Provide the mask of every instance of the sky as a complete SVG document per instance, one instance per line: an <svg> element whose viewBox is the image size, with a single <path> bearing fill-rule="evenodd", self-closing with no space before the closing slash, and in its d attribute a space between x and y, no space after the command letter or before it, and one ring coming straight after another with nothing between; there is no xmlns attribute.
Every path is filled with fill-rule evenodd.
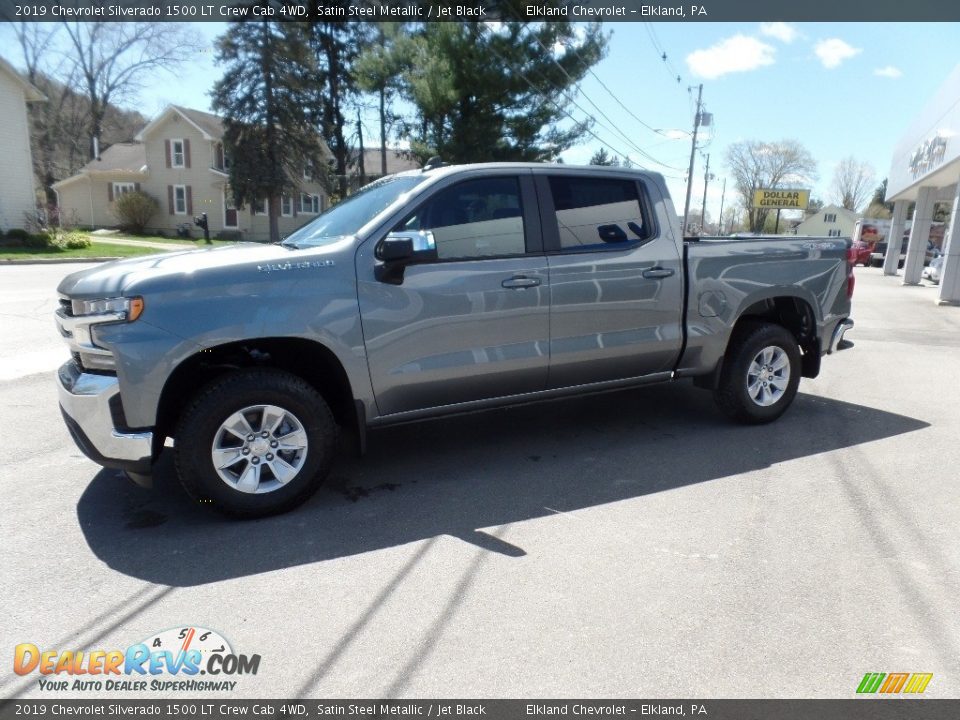
<svg viewBox="0 0 960 720"><path fill-rule="evenodd" d="M830 186L837 163L848 155L874 166L877 184L887 175L896 142L957 63L958 23L659 23L607 23L601 31L609 34L608 53L582 82L573 113L575 117L593 116L595 135L562 155L565 162L583 165L605 142L608 152L627 155L639 165L664 173L678 209L682 211L697 87L702 82L704 110L713 115L713 125L698 145L691 205L699 207L703 197L705 155L710 155L710 172L715 176L708 185L707 210L716 219L726 178L725 208L735 201L725 159L728 146L742 140L774 141L793 138L806 147L817 161L818 175L812 186L812 195L831 203ZM150 117L172 103L209 111L209 90L222 73L214 63L213 42L228 26L218 23L195 23L193 29L203 48L176 76L162 71L146 83L134 107ZM0 34L0 54L22 67L9 27ZM371 115L364 134L375 143L377 127Z"/></svg>

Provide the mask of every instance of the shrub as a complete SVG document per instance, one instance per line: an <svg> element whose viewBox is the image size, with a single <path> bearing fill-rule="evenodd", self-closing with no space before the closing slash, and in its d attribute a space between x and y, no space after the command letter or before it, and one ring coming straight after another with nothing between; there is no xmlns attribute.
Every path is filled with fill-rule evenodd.
<svg viewBox="0 0 960 720"><path fill-rule="evenodd" d="M54 232L36 232L38 233L29 234L25 240L24 245L30 248L43 249L56 247Z"/></svg>
<svg viewBox="0 0 960 720"><path fill-rule="evenodd" d="M123 229L135 233L142 234L151 219L159 210L159 205L155 199L141 191L135 191L122 194L113 203L112 211Z"/></svg>
<svg viewBox="0 0 960 720"><path fill-rule="evenodd" d="M26 230L19 228L13 228L6 233L5 244L12 246L18 246L27 245L31 236Z"/></svg>
<svg viewBox="0 0 960 720"><path fill-rule="evenodd" d="M65 232L59 233L58 244L62 243L62 247L69 249L83 249L91 247L92 243L88 236L81 232L73 230Z"/></svg>

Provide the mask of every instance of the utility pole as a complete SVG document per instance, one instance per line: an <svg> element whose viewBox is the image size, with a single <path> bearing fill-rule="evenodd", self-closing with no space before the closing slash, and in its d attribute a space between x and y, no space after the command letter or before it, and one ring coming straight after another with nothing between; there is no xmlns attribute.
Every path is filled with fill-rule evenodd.
<svg viewBox="0 0 960 720"><path fill-rule="evenodd" d="M698 94L694 122L691 152L687 180L687 185L683 219L683 228L682 232L685 236L687 229L687 223L691 197L695 155L697 147L697 132L700 124L701 114L703 84L698 85Z"/></svg>
<svg viewBox="0 0 960 720"><path fill-rule="evenodd" d="M704 189L702 206L701 211L701 216L700 229L701 235L704 234L706 206L707 200L707 196L708 182L711 177L709 172L710 154L708 153L706 157L706 162L704 178Z"/></svg>
<svg viewBox="0 0 960 720"><path fill-rule="evenodd" d="M718 220L718 232L721 236L723 233L723 215L722 215L724 206L726 178L724 178L720 208L720 212Z"/></svg>

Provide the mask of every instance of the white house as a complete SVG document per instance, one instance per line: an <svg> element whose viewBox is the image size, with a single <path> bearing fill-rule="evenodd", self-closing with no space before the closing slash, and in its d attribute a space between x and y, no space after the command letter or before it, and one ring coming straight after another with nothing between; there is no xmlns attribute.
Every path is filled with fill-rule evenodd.
<svg viewBox="0 0 960 720"><path fill-rule="evenodd" d="M860 217L859 213L834 205L824 207L818 212L807 217L796 226L795 235L836 237L851 238L856 222Z"/></svg>
<svg viewBox="0 0 960 720"><path fill-rule="evenodd" d="M13 228L23 228L27 217L36 214L36 198L27 107L28 102L46 101L42 93L18 73L7 61L0 56L0 155L3 159L3 171L0 175L0 228L5 232Z"/></svg>
<svg viewBox="0 0 960 720"><path fill-rule="evenodd" d="M76 174L54 184L62 217L69 223L90 227L111 227L120 223L114 212L114 200L126 192L141 191L156 199L159 209L147 225L149 231L170 234L185 225L195 237L202 232L192 227L194 216L206 212L211 234L231 239L264 240L269 237L269 209L265 200L244 208L236 208L229 186L229 159L222 144L223 128L220 117L202 111L170 105L139 132L132 143L117 143L101 153L100 158L90 161ZM311 176L310 168L304 168L297 192L282 198L278 223L281 234L287 234L301 226L328 207L329 199L319 181Z"/></svg>

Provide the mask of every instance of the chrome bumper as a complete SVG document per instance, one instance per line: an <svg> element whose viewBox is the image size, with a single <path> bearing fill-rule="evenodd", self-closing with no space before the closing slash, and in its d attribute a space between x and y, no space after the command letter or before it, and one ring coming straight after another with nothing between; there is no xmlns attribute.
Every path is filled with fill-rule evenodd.
<svg viewBox="0 0 960 720"><path fill-rule="evenodd" d="M114 414L111 410L111 400L115 397L114 405L119 410L119 384L116 376L84 373L74 360L70 360L58 369L58 389L59 401L66 424L74 440L82 452L93 461L105 467L144 473L149 472L152 459L153 432L122 432L117 429Z"/></svg>
<svg viewBox="0 0 960 720"><path fill-rule="evenodd" d="M844 333L854 327L854 321L848 317L838 323L832 335L828 353L832 353L852 347L854 343L844 340Z"/></svg>

